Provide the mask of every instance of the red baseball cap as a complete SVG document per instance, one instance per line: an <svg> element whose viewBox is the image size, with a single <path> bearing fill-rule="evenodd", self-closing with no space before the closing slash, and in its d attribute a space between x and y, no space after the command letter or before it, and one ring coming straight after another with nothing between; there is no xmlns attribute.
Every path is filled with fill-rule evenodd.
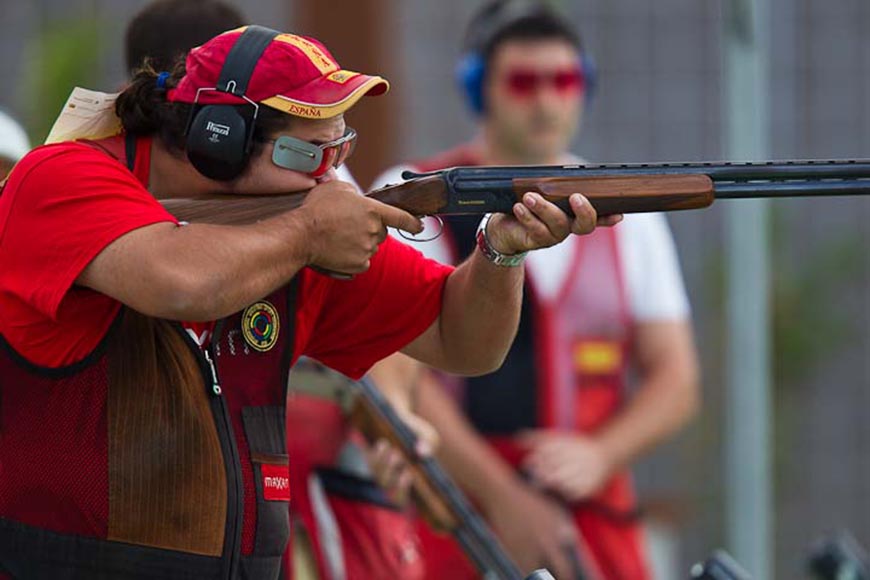
<svg viewBox="0 0 870 580"><path fill-rule="evenodd" d="M268 45L255 66L245 94L251 100L295 116L313 119L326 119L341 114L350 108L364 95L376 96L389 91L389 83L383 78L342 69L323 44L312 38L283 33L275 37ZM168 91L168 101L194 103L199 89L210 89L216 87L227 55L246 27L223 33L189 52L186 61L186 73L177 86ZM202 91L198 102L204 104L245 104L244 100L229 93L218 91Z"/></svg>

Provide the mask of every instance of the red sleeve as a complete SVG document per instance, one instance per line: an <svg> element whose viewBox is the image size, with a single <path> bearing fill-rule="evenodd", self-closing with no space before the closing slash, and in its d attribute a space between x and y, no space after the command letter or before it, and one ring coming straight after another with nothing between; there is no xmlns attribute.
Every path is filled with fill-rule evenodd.
<svg viewBox="0 0 870 580"><path fill-rule="evenodd" d="M114 300L86 289L71 286L90 261L115 239L137 228L163 221L176 222L124 166L104 153L86 145L66 143L37 149L20 162L12 173L0 200L0 332L25 357L36 351L38 365L57 366L58 359L71 356L70 349L83 349L96 344L88 335L96 333L101 337L119 306ZM41 352L51 344L51 352Z"/></svg>
<svg viewBox="0 0 870 580"><path fill-rule="evenodd" d="M440 314L444 284L453 268L425 258L415 249L394 240L389 235L373 259L370 270L349 281L331 280L310 339L304 349L306 354L354 378L359 378L376 362L401 349L416 338L433 323Z"/></svg>

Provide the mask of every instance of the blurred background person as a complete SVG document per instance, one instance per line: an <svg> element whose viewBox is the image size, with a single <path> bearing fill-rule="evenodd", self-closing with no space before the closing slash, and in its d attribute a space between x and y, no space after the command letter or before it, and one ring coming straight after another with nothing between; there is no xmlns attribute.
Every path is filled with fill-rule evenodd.
<svg viewBox="0 0 870 580"><path fill-rule="evenodd" d="M2 111L0 111L0 182L4 179L18 160L30 150L30 144L26 133L16 120Z"/></svg>
<svg viewBox="0 0 870 580"><path fill-rule="evenodd" d="M696 413L699 403L698 372L688 303L669 229L662 214L629 215L621 225L581 240L572 240L527 258L526 297L518 335L503 367L492 375L464 380L464 414L436 380L423 379L414 393L415 411L434 425L442 440L437 455L481 508L509 550L526 571L547 564L559 579L577 577L571 553L585 555L587 567L598 569L607 580L650 578L637 505L627 469L634 460L677 432ZM485 3L470 21L457 76L469 104L479 119L479 133L472 141L430 158L390 169L374 185L399 182L402 169L428 171L462 165L561 164L582 162L567 150L580 124L586 101L594 89L594 69L572 24L541 1L511 0ZM456 264L474 249L477 218L449 218L438 242L414 244L431 257ZM423 526L424 556L429 578L475 577L473 570L449 538L434 535ZM408 360L399 355L377 367L408 366ZM637 371L636 393L628 393L629 370Z"/></svg>
<svg viewBox="0 0 870 580"><path fill-rule="evenodd" d="M147 4L132 18L126 29L124 41L126 67L130 76L148 60L156 71L170 71L176 60L193 48L225 31L237 28L247 23L243 14L231 4L218 0L158 0Z"/></svg>

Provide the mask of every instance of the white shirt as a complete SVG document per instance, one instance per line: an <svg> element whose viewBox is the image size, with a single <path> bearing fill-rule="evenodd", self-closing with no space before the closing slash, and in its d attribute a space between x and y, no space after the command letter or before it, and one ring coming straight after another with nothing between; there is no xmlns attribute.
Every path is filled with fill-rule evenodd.
<svg viewBox="0 0 870 580"><path fill-rule="evenodd" d="M624 221L615 228L620 257L620 267L626 287L627 301L633 317L638 322L673 321L687 320L690 316L690 308L672 236L664 215L660 213L626 214ZM575 245L582 242L582 237L571 236L561 244L529 253L526 264L536 282L536 288L547 297L555 294L563 286ZM443 238L428 242L411 242L391 231L399 239L415 247L428 257L443 263L450 263L453 258L451 249ZM388 170L374 180L373 189L402 181L400 172L413 167L401 164ZM437 220L426 218L426 230L420 237L428 237L438 230Z"/></svg>

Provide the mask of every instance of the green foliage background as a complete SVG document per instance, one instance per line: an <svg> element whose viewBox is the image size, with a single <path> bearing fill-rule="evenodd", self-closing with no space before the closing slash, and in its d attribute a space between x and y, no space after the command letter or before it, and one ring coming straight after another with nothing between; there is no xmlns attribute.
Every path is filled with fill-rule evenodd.
<svg viewBox="0 0 870 580"><path fill-rule="evenodd" d="M74 86L97 88L102 78L101 56L104 49L100 32L105 29L105 23L94 17L83 17L79 19L48 23L31 40L25 48L31 66L27 68L24 81L27 97L26 123L34 145L43 142Z"/></svg>

